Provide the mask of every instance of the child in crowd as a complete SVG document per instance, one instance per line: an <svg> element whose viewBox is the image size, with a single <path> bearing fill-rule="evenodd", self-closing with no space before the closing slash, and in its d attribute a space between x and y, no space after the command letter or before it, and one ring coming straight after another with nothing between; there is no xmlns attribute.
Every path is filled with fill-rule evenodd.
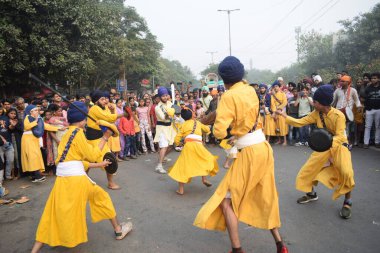
<svg viewBox="0 0 380 253"><path fill-rule="evenodd" d="M133 159L137 158L134 146L135 146L135 129L134 124L133 113L130 107L125 105L124 109L125 113L123 117L120 120L118 128L120 132L124 138L124 155L123 159L127 161L128 159L129 161L128 155Z"/></svg>
<svg viewBox="0 0 380 253"><path fill-rule="evenodd" d="M205 112L204 108L203 107L203 103L201 101L197 101L196 104L196 119L199 120L204 116Z"/></svg>
<svg viewBox="0 0 380 253"><path fill-rule="evenodd" d="M66 132L68 128L68 124L67 120L63 115L63 111L62 107L57 105L58 104L50 104L48 110L52 112L52 116L48 122L51 125L57 127L63 131L59 131L54 135L52 135L53 140L54 138L53 144L53 148L54 160L56 159L58 152L58 146L63 136Z"/></svg>
<svg viewBox="0 0 380 253"><path fill-rule="evenodd" d="M147 105L146 106L145 101L143 98L139 100L139 107L136 108L136 110L139 122L139 126L141 130L141 138L142 148L145 155L147 153L147 149L145 137L146 133L148 137L151 150L152 153L155 153L155 149L154 146L150 120L149 113L149 109Z"/></svg>
<svg viewBox="0 0 380 253"><path fill-rule="evenodd" d="M57 140L56 133L54 132L50 132L45 130L44 132L43 139L43 155L46 168L45 175L51 175L55 174L55 160L53 148L53 144L54 140ZM53 114L51 111L47 110L45 113L44 121L45 123L49 123L50 119L52 118Z"/></svg>
<svg viewBox="0 0 380 253"><path fill-rule="evenodd" d="M134 146L135 154L140 155L142 154L141 134L141 129L139 125L140 123L137 117L136 107L133 107L132 110L132 114L134 122L135 138Z"/></svg>

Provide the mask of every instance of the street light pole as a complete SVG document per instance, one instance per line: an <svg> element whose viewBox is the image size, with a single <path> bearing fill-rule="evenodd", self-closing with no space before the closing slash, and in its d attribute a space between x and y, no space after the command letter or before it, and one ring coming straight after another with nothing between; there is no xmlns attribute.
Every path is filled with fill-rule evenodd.
<svg viewBox="0 0 380 253"><path fill-rule="evenodd" d="M209 51L205 53L211 54L211 63L214 64L214 57L213 57L216 52L217 54L217 51Z"/></svg>
<svg viewBox="0 0 380 253"><path fill-rule="evenodd" d="M230 13L234 11L238 11L241 9L228 9L224 10L217 10L223 12L227 12L228 16L229 33L229 50L230 56L232 55L231 44L231 35L230 20Z"/></svg>

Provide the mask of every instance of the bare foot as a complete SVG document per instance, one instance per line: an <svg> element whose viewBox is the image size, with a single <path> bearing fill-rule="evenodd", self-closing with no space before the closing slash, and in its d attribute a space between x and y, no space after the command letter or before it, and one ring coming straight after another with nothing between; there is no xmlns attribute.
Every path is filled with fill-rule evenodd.
<svg viewBox="0 0 380 253"><path fill-rule="evenodd" d="M183 191L177 190L176 192L177 194L182 196L183 194L184 196L184 192Z"/></svg>
<svg viewBox="0 0 380 253"><path fill-rule="evenodd" d="M114 190L118 190L122 188L118 185L114 183L113 184L109 184L108 187L109 189Z"/></svg>

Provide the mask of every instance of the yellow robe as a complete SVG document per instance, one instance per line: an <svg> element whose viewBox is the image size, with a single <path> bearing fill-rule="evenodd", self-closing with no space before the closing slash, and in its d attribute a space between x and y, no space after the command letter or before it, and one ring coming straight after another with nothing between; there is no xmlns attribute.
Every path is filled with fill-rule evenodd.
<svg viewBox="0 0 380 253"><path fill-rule="evenodd" d="M180 155L173 167L169 169L168 175L175 180L182 183L187 183L191 182L191 177L204 176L211 175L212 176L216 175L219 170L217 162L218 157L211 154L204 146L202 142L187 141L189 142L186 142ZM192 132L194 124L194 120L190 119L190 120L185 121L182 125L180 132L178 132L175 138L175 143L177 147L180 143L181 139L184 138ZM204 125L197 120L197 125L194 134L201 136L203 132L209 135L210 131L209 127Z"/></svg>
<svg viewBox="0 0 380 253"><path fill-rule="evenodd" d="M318 181L322 183L327 187L335 190L332 197L334 200L351 191L355 187L354 174L351 158L351 154L347 147L341 145L344 143L348 143L345 131L346 125L346 119L344 115L341 111L334 108L331 108L327 115L324 115L325 124L329 132L333 134L333 144L329 151L321 152L313 152L308 160L303 166L299 172L296 179L296 189L305 192L309 192L312 190L312 186L317 184ZM296 127L300 127L311 124L316 124L320 128L324 127L319 117L319 113L315 109L312 113L300 119L296 119L289 116L285 118L287 123ZM325 164L330 161L333 163L326 167Z"/></svg>
<svg viewBox="0 0 380 253"><path fill-rule="evenodd" d="M274 120L269 112L268 114L262 115L260 113L260 119L263 124L263 131L266 136L270 136L272 132L273 131L271 130L275 128L274 124L275 124Z"/></svg>
<svg viewBox="0 0 380 253"><path fill-rule="evenodd" d="M36 241L42 242L51 246L57 246L74 247L79 244L87 241L86 207L88 201L90 207L92 222L98 222L105 219L115 218L116 214L113 204L107 192L97 185L92 183L86 175L81 176L57 177L55 183L47 201L36 234ZM82 128L76 135L73 140L67 155L64 161L82 161L86 170L89 163L103 157L100 149L89 144L84 134ZM58 155L56 163L60 159L71 134L75 130L76 126L70 126L68 131L63 137L58 148Z"/></svg>
<svg viewBox="0 0 380 253"><path fill-rule="evenodd" d="M108 145L111 151L114 152L120 152L121 150L120 139L119 135L118 137L113 137L111 136L108 141ZM112 103L111 103L114 108L115 108L114 113L112 113L109 111L112 115L113 114L117 115L116 105Z"/></svg>
<svg viewBox="0 0 380 253"><path fill-rule="evenodd" d="M281 225L280 220L278 197L275 183L274 172L274 161L272 149L266 141L265 142L247 147L238 152L237 157L220 183L212 197L206 202L199 212L194 222L195 226L205 229L225 231L226 227L225 219L220 206L228 191L230 191L233 210L238 220L255 227L265 229L272 229ZM216 120L214 126L214 136L219 139L224 139L227 135L227 127L232 126L231 134L237 137L243 136L249 132L255 124L259 108L259 102L254 89L242 81L233 85L222 97L217 109ZM263 128L259 119L257 129Z"/></svg>
<svg viewBox="0 0 380 253"><path fill-rule="evenodd" d="M21 142L21 159L23 172L29 172L38 171L38 170L42 172L45 171L44 163L42 155L40 148L39 139L32 134L23 134ZM37 124L37 120L30 122L29 117L25 117L24 122L24 131L31 131ZM53 132L58 131L58 127L53 126L46 123L44 123L44 129L47 131L51 131Z"/></svg>
<svg viewBox="0 0 380 253"><path fill-rule="evenodd" d="M277 116L277 120L272 118L273 122L272 126L271 127L271 136L286 136L288 133L288 126L285 122L284 118L280 116ZM287 98L285 93L281 91L275 93L276 97L279 101L279 102L275 99L273 93L271 96L271 108L272 112L274 112L279 109L284 110L286 109L287 103ZM277 127L280 131L279 133L275 132Z"/></svg>
<svg viewBox="0 0 380 253"><path fill-rule="evenodd" d="M104 110L102 108L97 105L95 105L90 108L88 115L95 119L96 120L104 120L110 123L115 123L117 119L117 114L112 114L108 108L107 106ZM87 121L87 126L97 130L101 130L98 124L89 119ZM103 156L107 153L112 151L110 149L107 144L103 149L102 152L102 156L95 162L102 162L103 160ZM100 141L100 139L95 139L97 140L91 140L87 141L94 147L97 147Z"/></svg>

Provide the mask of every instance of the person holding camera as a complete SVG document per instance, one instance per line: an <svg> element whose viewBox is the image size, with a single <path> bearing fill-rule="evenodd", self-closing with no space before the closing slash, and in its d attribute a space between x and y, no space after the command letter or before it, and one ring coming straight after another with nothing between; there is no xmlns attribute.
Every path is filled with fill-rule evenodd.
<svg viewBox="0 0 380 253"><path fill-rule="evenodd" d="M298 118L302 118L308 115L312 110L313 105L313 101L312 97L309 96L309 89L308 87L304 87L300 93L299 91L299 95L294 105L294 106L298 106ZM306 125L299 128L299 132L300 138L299 142L294 145L297 146L304 146L302 145L308 146L308 142L307 142L309 135L310 129L309 125Z"/></svg>

